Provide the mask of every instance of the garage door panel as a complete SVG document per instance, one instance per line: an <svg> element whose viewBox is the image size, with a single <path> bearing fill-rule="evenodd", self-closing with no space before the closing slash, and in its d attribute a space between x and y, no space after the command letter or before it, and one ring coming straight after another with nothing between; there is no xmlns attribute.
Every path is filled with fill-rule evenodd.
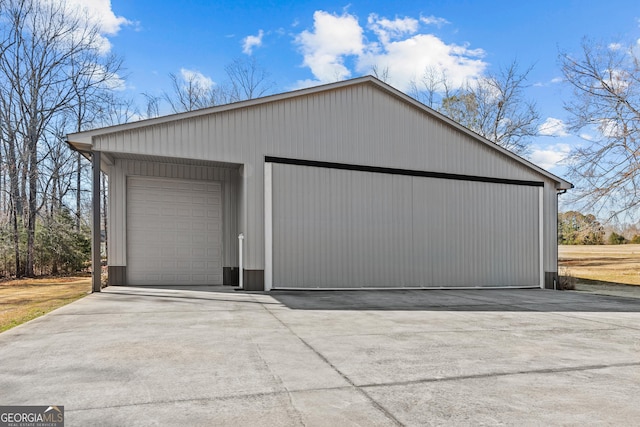
<svg viewBox="0 0 640 427"><path fill-rule="evenodd" d="M273 287L337 287L488 287L537 286L539 282L539 187L529 186L397 175L278 164L273 165Z"/></svg>
<svg viewBox="0 0 640 427"><path fill-rule="evenodd" d="M274 284L285 283L290 287L361 287L363 282L375 287L387 287L391 283L406 283L405 279L398 275L406 261L396 262L402 256L409 253L412 249L404 247L410 234L399 229L399 225L412 214L407 211L411 201L401 199L406 195L406 191L395 191L399 182L410 183L407 177L395 176L389 181L375 177L369 177L349 171L309 168L307 173L297 174L294 167L286 168L276 164L274 168L274 216Z"/></svg>
<svg viewBox="0 0 640 427"><path fill-rule="evenodd" d="M127 229L128 257L127 274L129 283L141 285L166 284L188 284L195 285L222 284L222 227L221 184L216 182L206 182L135 177L128 179L128 208Z"/></svg>
<svg viewBox="0 0 640 427"><path fill-rule="evenodd" d="M430 264L430 280L425 280L425 286L536 286L539 279L538 247L537 188L531 187L462 181L415 178L414 189L416 196L414 223L415 236L414 249L417 264L426 263Z"/></svg>
<svg viewBox="0 0 640 427"><path fill-rule="evenodd" d="M181 232L188 231L194 229L194 226L190 221L178 220L175 223L177 231L181 233Z"/></svg>

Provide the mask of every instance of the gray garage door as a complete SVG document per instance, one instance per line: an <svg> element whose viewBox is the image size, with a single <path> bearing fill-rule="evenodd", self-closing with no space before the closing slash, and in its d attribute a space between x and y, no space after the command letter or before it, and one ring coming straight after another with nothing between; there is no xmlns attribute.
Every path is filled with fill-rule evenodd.
<svg viewBox="0 0 640 427"><path fill-rule="evenodd" d="M129 177L127 183L127 282L133 285L203 285L222 284L222 209L221 184L217 182L161 179L155 178Z"/></svg>
<svg viewBox="0 0 640 427"><path fill-rule="evenodd" d="M321 288L484 287L538 287L541 275L539 219L540 187L509 184L399 175L282 164L273 164L273 288Z"/></svg>

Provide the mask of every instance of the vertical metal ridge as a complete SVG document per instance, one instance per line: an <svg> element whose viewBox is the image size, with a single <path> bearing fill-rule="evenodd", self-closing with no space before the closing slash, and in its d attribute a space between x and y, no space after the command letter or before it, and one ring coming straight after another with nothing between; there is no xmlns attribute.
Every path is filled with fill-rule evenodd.
<svg viewBox="0 0 640 427"><path fill-rule="evenodd" d="M293 165L273 164L273 287L428 287L451 286L537 286L539 278L539 196L539 188L414 177L387 176L359 171L333 170Z"/></svg>

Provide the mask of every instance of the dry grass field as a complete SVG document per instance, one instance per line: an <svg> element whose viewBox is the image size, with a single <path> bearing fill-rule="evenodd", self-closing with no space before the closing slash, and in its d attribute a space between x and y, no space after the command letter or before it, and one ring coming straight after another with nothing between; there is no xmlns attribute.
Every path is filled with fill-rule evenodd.
<svg viewBox="0 0 640 427"><path fill-rule="evenodd" d="M40 316L87 295L91 290L91 276L83 277L65 277L34 279L25 279L0 282L0 332L4 331Z"/></svg>
<svg viewBox="0 0 640 427"><path fill-rule="evenodd" d="M559 246L559 266L561 275L569 275L579 279L586 279L591 281L635 285L640 285L640 245L572 245L570 246Z"/></svg>

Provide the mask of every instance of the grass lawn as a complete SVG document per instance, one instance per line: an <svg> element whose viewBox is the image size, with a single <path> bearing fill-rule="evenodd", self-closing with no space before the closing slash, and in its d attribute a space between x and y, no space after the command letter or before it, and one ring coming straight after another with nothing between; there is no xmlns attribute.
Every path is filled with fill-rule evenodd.
<svg viewBox="0 0 640 427"><path fill-rule="evenodd" d="M640 285L640 245L560 245L559 250L560 275L570 275L576 278L592 281L636 285Z"/></svg>
<svg viewBox="0 0 640 427"><path fill-rule="evenodd" d="M0 332L4 331L45 314L53 310L76 300L88 294L91 290L91 276L82 277L62 277L31 279L24 279L0 282Z"/></svg>

